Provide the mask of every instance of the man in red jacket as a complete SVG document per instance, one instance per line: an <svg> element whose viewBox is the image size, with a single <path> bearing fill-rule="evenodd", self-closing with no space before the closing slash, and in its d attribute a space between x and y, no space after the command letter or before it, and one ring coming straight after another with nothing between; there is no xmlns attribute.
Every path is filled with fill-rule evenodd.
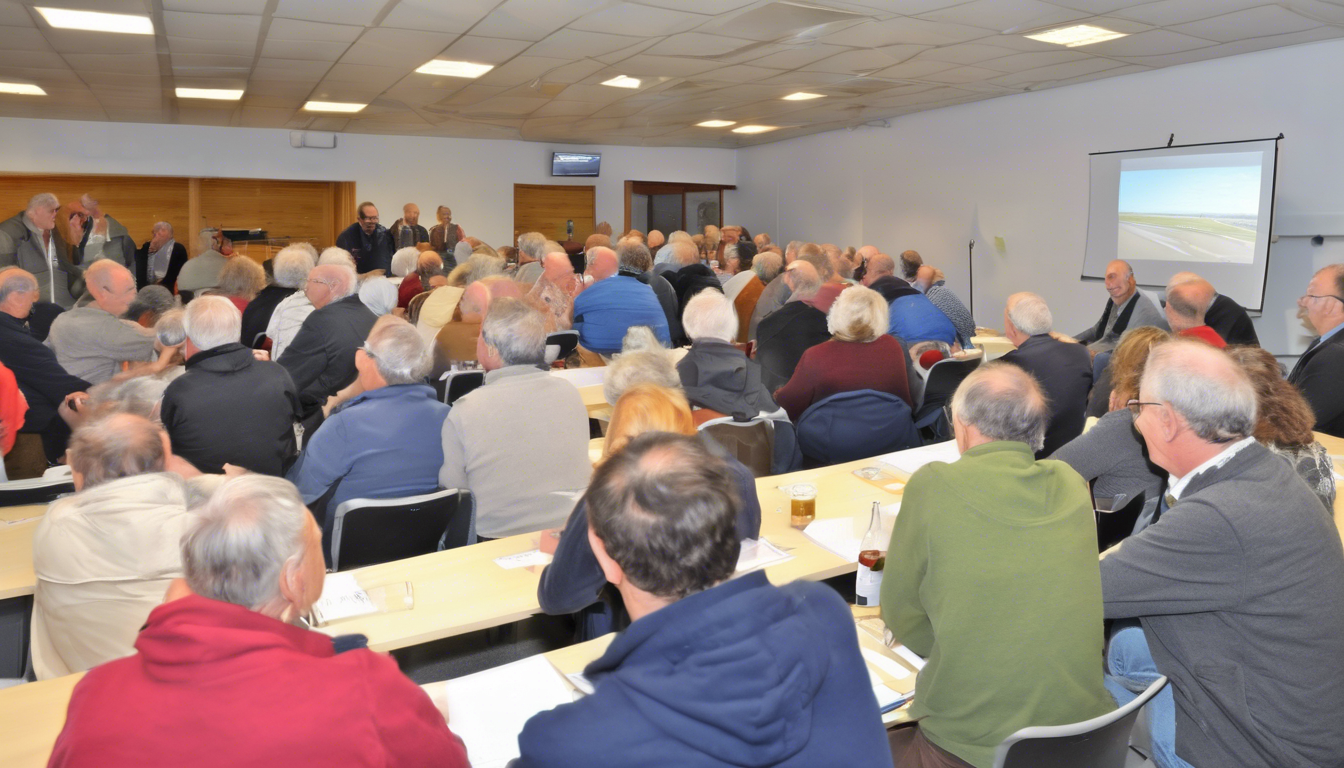
<svg viewBox="0 0 1344 768"><path fill-rule="evenodd" d="M292 484L279 478L249 475L225 481L202 511L200 520L182 539L185 585L169 589L169 598L184 595L153 610L135 644L139 653L92 669L73 691L64 728L55 745L49 766L194 766L423 766L467 767L465 750L427 695L401 673L392 659L359 646L362 635L334 639L293 625L320 595L325 575L320 532Z"/></svg>

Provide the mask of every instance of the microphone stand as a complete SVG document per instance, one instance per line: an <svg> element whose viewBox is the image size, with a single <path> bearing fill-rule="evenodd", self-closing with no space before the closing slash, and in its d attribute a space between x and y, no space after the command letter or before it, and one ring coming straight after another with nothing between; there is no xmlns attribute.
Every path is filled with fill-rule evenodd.
<svg viewBox="0 0 1344 768"><path fill-rule="evenodd" d="M973 273L973 260L975 240L970 238L968 249L968 294L971 314L973 318L975 313L974 306Z"/></svg>

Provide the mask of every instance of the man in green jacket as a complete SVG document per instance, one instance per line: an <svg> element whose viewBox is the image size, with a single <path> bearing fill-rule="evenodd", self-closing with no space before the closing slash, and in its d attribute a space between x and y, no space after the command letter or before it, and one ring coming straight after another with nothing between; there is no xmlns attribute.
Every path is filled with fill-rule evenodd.
<svg viewBox="0 0 1344 768"><path fill-rule="evenodd" d="M943 766L990 768L997 744L1022 727L1066 724L1090 719L1115 709L1104 685L1100 661L1103 648L1102 597L1091 500L1085 480L1063 462L1033 459L1043 442L1050 409L1034 377L1014 365L996 362L982 366L959 386L952 403L954 432L962 457L953 465L937 461L918 470L908 482L890 545L881 597L881 615L896 639L929 661L920 673L911 714L918 726L891 732L893 756L896 768Z"/></svg>

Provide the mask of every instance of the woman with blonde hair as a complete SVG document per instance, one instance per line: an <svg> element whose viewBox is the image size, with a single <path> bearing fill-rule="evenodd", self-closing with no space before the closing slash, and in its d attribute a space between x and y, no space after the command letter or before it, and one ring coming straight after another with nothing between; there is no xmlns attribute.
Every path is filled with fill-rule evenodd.
<svg viewBox="0 0 1344 768"><path fill-rule="evenodd" d="M541 531L540 549L553 552L553 562L543 570L538 588L538 598L543 611L550 615L577 614L579 639L587 639L624 628L630 622L619 596L614 589L609 588L589 542L585 500L580 498L562 531ZM603 451L602 461L622 450L632 439L644 433L661 431L687 435L697 435L687 398L680 390L642 382L630 387L620 397L613 411ZM728 464L740 497L736 526L739 539L757 539L760 532L761 512L754 478L749 470L734 458L725 455L712 440L705 439L706 446Z"/></svg>

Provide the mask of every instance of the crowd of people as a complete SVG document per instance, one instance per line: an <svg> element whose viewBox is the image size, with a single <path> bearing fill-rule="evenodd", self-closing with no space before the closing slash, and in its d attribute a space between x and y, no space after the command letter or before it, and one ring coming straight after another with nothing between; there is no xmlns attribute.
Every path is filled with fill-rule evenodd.
<svg viewBox="0 0 1344 768"><path fill-rule="evenodd" d="M52 503L34 535L33 673L42 679L88 670L75 692L51 765L271 764L289 752L320 763L467 765L469 756L429 697L357 637L328 638L297 625L321 593L334 511L349 498L402 498L449 488L471 491L480 540L535 532L553 560L542 573L537 598L546 613L576 616L579 638L622 632L587 672L596 692L532 719L519 735L520 765L990 766L1001 740L1024 726L1074 723L1115 710L1164 675L1171 684L1149 704L1154 760L1160 767L1338 765L1344 734L1332 717L1344 703L1344 553L1334 521L1335 468L1315 433L1344 437L1344 265L1327 266L1309 279L1299 314L1317 337L1288 374L1259 344L1247 312L1196 273L1175 274L1160 295L1143 291L1126 261L1107 265L1107 300L1096 324L1072 336L1057 332L1048 302L1030 291L1007 297L1001 322L1012 352L977 367L957 387L944 423L962 458L928 465L909 478L888 552L880 606L890 639L927 658L910 713L916 725L884 733L849 611L837 591L822 584L771 585L761 572L733 579L741 541L760 536L762 516L751 452L698 427L713 422L768 423L774 440L839 395L871 391L912 415L939 361L978 359L976 319L921 254L754 236L741 226L615 234L605 222L581 244L529 232L498 248L466 234L445 205L427 230L412 203L389 229L369 202L329 249L294 242L263 263L238 253L220 230L201 230L193 258L161 221L141 246L88 195L71 204L42 193L0 227L0 440L12 480L67 464L76 492ZM550 369L600 366L611 418L599 428L575 386ZM1131 512L1117 543L1100 553L1094 507ZM448 406L444 375L479 368L484 383ZM578 337L572 354L555 353L562 332ZM605 433L600 458L590 459L590 436Z"/></svg>

